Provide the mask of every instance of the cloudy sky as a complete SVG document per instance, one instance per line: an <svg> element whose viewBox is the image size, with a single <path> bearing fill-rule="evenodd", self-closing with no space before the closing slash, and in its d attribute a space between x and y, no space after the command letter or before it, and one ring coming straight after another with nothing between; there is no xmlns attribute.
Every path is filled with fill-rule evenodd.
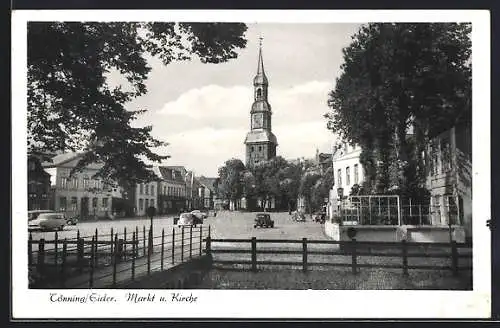
<svg viewBox="0 0 500 328"><path fill-rule="evenodd" d="M248 24L246 35L248 42L246 48L239 51L238 58L222 64L203 64L198 61L179 62L164 66L157 60L153 59L149 62L153 69L147 82L148 93L126 105L131 109L143 108L149 110L137 120L137 125L153 125L152 134L161 140L168 142L170 146L158 150L159 153L166 153L172 156L163 165L183 165L195 171L196 175L216 176L218 168L229 158L245 158L244 138L250 127L250 110L253 99L253 88L252 83L257 67L259 37L263 36L263 55L266 74L269 80L269 99L273 112L273 130L278 140L277 154L287 159L314 156L317 148L322 152L329 152L334 136L326 127L326 122L322 115L329 109L326 104L328 92L333 88L342 60L342 48L348 45L359 24L303 24Z"/></svg>

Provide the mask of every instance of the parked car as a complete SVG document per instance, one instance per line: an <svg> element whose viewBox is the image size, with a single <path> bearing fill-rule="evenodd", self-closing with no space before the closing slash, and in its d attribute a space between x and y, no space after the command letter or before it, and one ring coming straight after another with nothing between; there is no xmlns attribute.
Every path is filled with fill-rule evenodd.
<svg viewBox="0 0 500 328"><path fill-rule="evenodd" d="M181 213L177 222L178 227L187 226L191 226L196 227L197 224L203 224L203 220L191 213Z"/></svg>
<svg viewBox="0 0 500 328"><path fill-rule="evenodd" d="M37 218L40 214L45 213L56 213L55 211L51 210L29 210L28 213L28 222L33 220Z"/></svg>
<svg viewBox="0 0 500 328"><path fill-rule="evenodd" d="M67 218L66 221L67 225L76 225L79 221L79 217L77 216L72 216L74 217Z"/></svg>
<svg viewBox="0 0 500 328"><path fill-rule="evenodd" d="M254 228L261 227L265 227L265 228L269 227L273 228L274 226L274 221L272 220L271 219L270 215L266 213L257 213L256 216L255 221Z"/></svg>
<svg viewBox="0 0 500 328"><path fill-rule="evenodd" d="M295 211L293 214L292 219L298 222L302 222L306 221L306 217L304 213L300 211Z"/></svg>
<svg viewBox="0 0 500 328"><path fill-rule="evenodd" d="M314 221L322 224L325 223L326 219L326 213L324 212L317 212L314 217Z"/></svg>
<svg viewBox="0 0 500 328"><path fill-rule="evenodd" d="M206 219L208 216L208 214L199 210L194 210L190 212L190 213L194 215L198 218L202 220Z"/></svg>
<svg viewBox="0 0 500 328"><path fill-rule="evenodd" d="M31 231L33 229L48 230L63 230L66 223L66 218L64 213L50 212L46 213L41 213L34 219L28 221L28 227Z"/></svg>

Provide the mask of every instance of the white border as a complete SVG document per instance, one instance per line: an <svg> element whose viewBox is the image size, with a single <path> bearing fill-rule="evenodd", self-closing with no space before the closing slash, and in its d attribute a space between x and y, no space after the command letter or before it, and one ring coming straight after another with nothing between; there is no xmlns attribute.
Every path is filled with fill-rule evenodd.
<svg viewBox="0 0 500 328"><path fill-rule="evenodd" d="M315 10L308 11L296 10L277 11L273 10L153 10L52 10L32 10L28 11L12 11L12 125L13 129L12 166L12 269L12 306L14 319L43 318L163 318L174 317L197 318L485 318L490 317L490 233L484 222L490 217L490 13L485 10ZM194 305L178 304L155 304L132 305L124 301L114 304L52 304L48 301L49 291L27 289L27 256L15 256L27 253L26 210L27 206L26 127L27 62L26 55L26 23L32 21L197 21L309 23L422 22L472 22L473 100L473 211L475 219L473 223L473 239L474 291L254 291L198 290L192 291L200 300ZM124 291L106 290L107 294L123 298ZM66 294L85 295L90 291L82 290L65 291ZM157 292L157 296L168 295L167 291Z"/></svg>

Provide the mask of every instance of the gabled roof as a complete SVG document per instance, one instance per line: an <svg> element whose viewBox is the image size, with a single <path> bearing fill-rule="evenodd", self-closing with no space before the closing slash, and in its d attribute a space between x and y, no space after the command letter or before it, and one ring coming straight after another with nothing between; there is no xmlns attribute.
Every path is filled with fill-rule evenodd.
<svg viewBox="0 0 500 328"><path fill-rule="evenodd" d="M83 153L72 152L68 152L68 153L59 154L51 158L51 159L52 160L43 162L42 165L44 167L55 167L60 166L76 159L84 155L83 154Z"/></svg>
<svg viewBox="0 0 500 328"><path fill-rule="evenodd" d="M215 185L214 185L217 179L218 178L207 177L201 176L197 178L198 181L207 188L214 192L215 192Z"/></svg>
<svg viewBox="0 0 500 328"><path fill-rule="evenodd" d="M180 182L184 182L184 178L183 173L181 170L182 166L178 166L177 168L166 166L158 166L157 169L159 173L160 178L164 179L164 180ZM173 173L173 172L176 172L175 177Z"/></svg>

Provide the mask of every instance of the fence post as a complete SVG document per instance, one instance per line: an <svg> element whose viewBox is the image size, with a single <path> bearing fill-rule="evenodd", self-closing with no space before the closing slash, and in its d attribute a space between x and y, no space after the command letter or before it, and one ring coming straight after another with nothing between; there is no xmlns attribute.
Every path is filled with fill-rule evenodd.
<svg viewBox="0 0 500 328"><path fill-rule="evenodd" d="M256 261L257 255L256 244L256 237L252 237L251 242L251 247L252 251L251 255L252 259L252 271L255 272L257 271L257 265Z"/></svg>
<svg viewBox="0 0 500 328"><path fill-rule="evenodd" d="M303 271L303 272L307 272L307 265L308 267L307 258L307 238L303 238L302 241L302 249L303 247L302 253Z"/></svg>
<svg viewBox="0 0 500 328"><path fill-rule="evenodd" d="M164 242L165 232L163 227L162 231L161 244L161 269L163 272L164 266Z"/></svg>
<svg viewBox="0 0 500 328"><path fill-rule="evenodd" d="M191 224L190 229L190 238L189 245L190 243L189 248L189 256L191 260L192 258L192 237L193 227Z"/></svg>
<svg viewBox="0 0 500 328"><path fill-rule="evenodd" d="M354 238L352 238L351 243L352 265L352 272L355 276L358 272L357 267L357 256L356 243L356 239Z"/></svg>
<svg viewBox="0 0 500 328"><path fill-rule="evenodd" d="M144 224L143 227L143 256L146 255L146 232Z"/></svg>
<svg viewBox="0 0 500 328"><path fill-rule="evenodd" d="M113 227L111 228L110 241L111 248L110 250L110 254L114 255L114 234Z"/></svg>
<svg viewBox="0 0 500 328"><path fill-rule="evenodd" d="M61 278L62 286L65 287L66 278L65 275L67 252L67 240L66 237L63 241L62 257L61 268Z"/></svg>
<svg viewBox="0 0 500 328"><path fill-rule="evenodd" d="M151 267L151 263L152 241L151 237L152 233L151 229L148 234L149 238L148 243L147 262L147 274L150 275Z"/></svg>
<svg viewBox="0 0 500 328"><path fill-rule="evenodd" d="M79 238L77 241L77 261L79 269L79 272L81 273L83 272L83 268L84 250L84 240L83 238Z"/></svg>
<svg viewBox="0 0 500 328"><path fill-rule="evenodd" d="M89 288L92 288L93 286L94 271L95 261L95 256L96 248L97 244L96 243L95 236L92 237L91 250L90 271L89 282Z"/></svg>
<svg viewBox="0 0 500 328"><path fill-rule="evenodd" d="M403 239L402 242L402 247L403 265L403 274L404 276L408 276L408 254L407 241Z"/></svg>
<svg viewBox="0 0 500 328"><path fill-rule="evenodd" d="M199 244L199 256L202 256L202 248L203 232L203 226L200 226Z"/></svg>
<svg viewBox="0 0 500 328"><path fill-rule="evenodd" d="M137 256L138 258L139 254L139 230L137 225L135 229L136 240L137 246L136 244L135 253L136 251L135 256Z"/></svg>
<svg viewBox="0 0 500 328"><path fill-rule="evenodd" d="M44 272L45 256L45 239L43 238L39 240L38 247L38 254L37 258L38 266L38 270L41 274L42 273Z"/></svg>
<svg viewBox="0 0 500 328"><path fill-rule="evenodd" d="M175 263L175 228L172 228L172 257L171 261L173 266Z"/></svg>
<svg viewBox="0 0 500 328"><path fill-rule="evenodd" d="M114 249L114 253L112 257L113 259L113 264L112 281L112 286L115 286L116 284L117 263L117 257L118 235L116 234L114 238L114 244L115 242Z"/></svg>
<svg viewBox="0 0 500 328"><path fill-rule="evenodd" d="M452 267L453 275L457 276L459 272L458 269L458 252L456 242L457 241L453 240L451 242L452 261Z"/></svg>
<svg viewBox="0 0 500 328"><path fill-rule="evenodd" d="M181 263L183 263L184 257L184 226L182 226L181 237Z"/></svg>
<svg viewBox="0 0 500 328"><path fill-rule="evenodd" d="M206 253L207 255L211 255L211 239L210 234L206 239Z"/></svg>
<svg viewBox="0 0 500 328"><path fill-rule="evenodd" d="M96 227L95 234L95 242L96 246L95 251L95 261L94 265L97 266L98 262L98 251L97 253L98 247L98 230Z"/></svg>
<svg viewBox="0 0 500 328"><path fill-rule="evenodd" d="M127 231L125 226L124 229L124 234L123 241L124 239L123 250L123 255L125 261L127 257L126 247L127 249Z"/></svg>
<svg viewBox="0 0 500 328"><path fill-rule="evenodd" d="M59 232L55 231L54 238L54 263L56 268L57 268L58 260L58 233Z"/></svg>
<svg viewBox="0 0 500 328"><path fill-rule="evenodd" d="M208 236L211 237L211 227L209 224L208 231Z"/></svg>
<svg viewBox="0 0 500 328"><path fill-rule="evenodd" d="M131 273L132 277L131 278L133 282L135 279L135 263L137 247L136 243L137 241L137 237L136 232L133 232L133 236L132 237L133 241L132 245L133 251L132 260L132 264Z"/></svg>
<svg viewBox="0 0 500 328"><path fill-rule="evenodd" d="M32 248L33 240L32 233L29 234L28 247L28 261L29 265L32 265L33 263L33 252Z"/></svg>

